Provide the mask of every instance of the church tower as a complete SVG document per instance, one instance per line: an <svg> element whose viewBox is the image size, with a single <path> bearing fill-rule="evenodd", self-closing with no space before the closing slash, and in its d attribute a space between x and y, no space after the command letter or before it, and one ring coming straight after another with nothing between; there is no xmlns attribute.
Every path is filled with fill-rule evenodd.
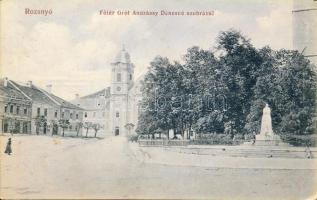
<svg viewBox="0 0 317 200"><path fill-rule="evenodd" d="M117 55L114 60L111 64L112 67L111 72L110 101L109 130L112 135L126 135L128 131L127 130L126 126L128 122L129 118L129 91L133 85L134 73L134 66L131 62L129 53L123 48Z"/></svg>

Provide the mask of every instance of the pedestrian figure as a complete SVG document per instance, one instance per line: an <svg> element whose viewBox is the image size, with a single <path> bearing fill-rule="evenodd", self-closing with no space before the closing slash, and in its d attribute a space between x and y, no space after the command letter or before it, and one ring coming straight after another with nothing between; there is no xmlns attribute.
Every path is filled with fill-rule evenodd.
<svg viewBox="0 0 317 200"><path fill-rule="evenodd" d="M312 158L312 154L310 149L308 145L307 144L305 150L306 156L306 158L311 159Z"/></svg>
<svg viewBox="0 0 317 200"><path fill-rule="evenodd" d="M11 138L9 138L6 146L5 153L9 155L12 153L11 142Z"/></svg>
<svg viewBox="0 0 317 200"><path fill-rule="evenodd" d="M256 136L255 132L253 132L252 137L252 145L254 145L256 140Z"/></svg>

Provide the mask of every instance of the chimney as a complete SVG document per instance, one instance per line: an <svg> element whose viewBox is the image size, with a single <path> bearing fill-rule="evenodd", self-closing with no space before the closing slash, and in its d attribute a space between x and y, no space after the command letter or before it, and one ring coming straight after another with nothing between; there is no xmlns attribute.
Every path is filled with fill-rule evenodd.
<svg viewBox="0 0 317 200"><path fill-rule="evenodd" d="M7 87L8 83L8 78L6 76L4 79L4 87Z"/></svg>
<svg viewBox="0 0 317 200"><path fill-rule="evenodd" d="M52 86L53 85L49 84L47 85L46 86L46 90L48 93L52 93Z"/></svg>
<svg viewBox="0 0 317 200"><path fill-rule="evenodd" d="M29 87L32 87L32 81L29 80L27 83L28 88Z"/></svg>

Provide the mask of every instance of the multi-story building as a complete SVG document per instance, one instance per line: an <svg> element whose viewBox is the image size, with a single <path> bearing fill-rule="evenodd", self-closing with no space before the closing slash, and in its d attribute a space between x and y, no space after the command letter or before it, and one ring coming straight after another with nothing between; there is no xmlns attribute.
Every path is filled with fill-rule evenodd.
<svg viewBox="0 0 317 200"><path fill-rule="evenodd" d="M7 94L7 98L1 98L0 102L5 102L0 104L1 108L5 111L7 117L12 115L13 113L17 113L21 114L25 112L28 114L24 118L28 117L28 133L53 135L62 134L62 124L64 121L64 131L65 135L81 135L82 129L80 125L83 120L83 109L51 93L51 85L48 86L46 91L36 86L29 80L27 84L23 84L4 78L4 85L1 89L2 94ZM12 102L14 98L8 98L12 95L15 96L19 95L14 102L18 102L22 105L22 102L27 102L28 107L8 102L10 99ZM7 132L7 120L3 120L3 132ZM12 112L11 111L12 107L11 104L13 104L13 110L17 110ZM23 130L19 132L24 134ZM67 120L70 123L66 123Z"/></svg>
<svg viewBox="0 0 317 200"><path fill-rule="evenodd" d="M100 131L103 135L109 125L108 122L108 116L106 112L109 108L109 102L106 102L105 99L109 98L110 94L110 87L105 88L107 89L103 89L92 94L85 96L79 98L79 95L77 93L74 102L73 103L80 107L84 108L83 121L85 123L87 122L93 124L99 124L100 126Z"/></svg>
<svg viewBox="0 0 317 200"><path fill-rule="evenodd" d="M117 135L133 133L137 127L139 110L138 107L138 102L140 101L141 97L140 87L141 79L134 80L134 64L131 62L129 53L123 48L117 55L111 64L111 85L102 90L83 97L78 97L72 102L77 105L85 109L84 121L100 123L104 128L105 133L111 135Z"/></svg>
<svg viewBox="0 0 317 200"><path fill-rule="evenodd" d="M31 134L31 122L32 104L32 100L24 95L21 91L19 91L16 87L8 78L0 79L0 120L1 122L0 133L11 133L13 134L18 133Z"/></svg>

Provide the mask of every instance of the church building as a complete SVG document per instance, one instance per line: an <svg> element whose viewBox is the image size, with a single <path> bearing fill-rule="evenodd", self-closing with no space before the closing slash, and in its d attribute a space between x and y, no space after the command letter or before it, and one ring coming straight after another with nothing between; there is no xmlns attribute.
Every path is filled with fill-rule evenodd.
<svg viewBox="0 0 317 200"><path fill-rule="evenodd" d="M83 121L87 123L99 123L102 128L101 132L104 132L105 135L126 135L134 133L137 126L138 118L138 104L141 98L140 83L141 83L140 79L135 80L134 73L134 69L135 67L131 60L129 53L123 48L116 56L111 64L111 81L110 86L91 94L81 97L77 96L73 103L85 109Z"/></svg>

